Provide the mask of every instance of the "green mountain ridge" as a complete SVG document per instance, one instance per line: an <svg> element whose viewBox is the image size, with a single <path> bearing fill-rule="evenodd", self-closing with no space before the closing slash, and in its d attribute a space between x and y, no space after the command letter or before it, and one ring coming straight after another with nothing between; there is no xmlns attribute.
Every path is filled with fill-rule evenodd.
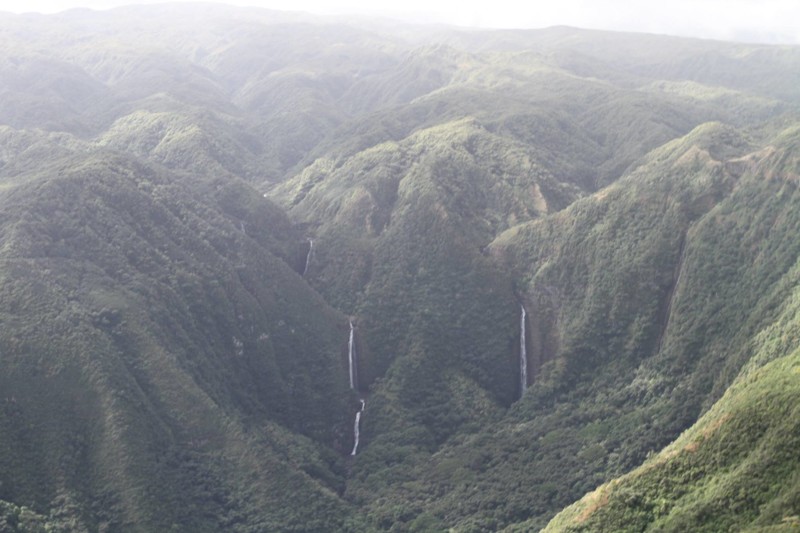
<svg viewBox="0 0 800 533"><path fill-rule="evenodd" d="M531 31L475 31L341 20L209 4L165 5L35 16L0 15L0 394L0 530L19 531L496 531L791 530L797 526L797 387L798 129L798 47L752 45L559 28ZM520 385L521 306L525 308L526 392ZM351 456L358 399L365 399L357 455ZM350 389L348 359L357 362L357 380Z"/></svg>
<svg viewBox="0 0 800 533"><path fill-rule="evenodd" d="M762 368L745 373L703 418L671 445L633 472L600 487L560 514L549 524L545 531L599 531L642 530L675 531L687 528L699 531L717 531L724 528L746 531L792 531L798 527L797 506L796 448L797 352L768 363Z"/></svg>
<svg viewBox="0 0 800 533"><path fill-rule="evenodd" d="M201 530L232 526L261 504L277 510L289 502L280 492L265 491L256 480L268 473L296 486L291 501L308 494L307 506L325 505L336 491L335 456L318 456L307 436L331 445L348 437L346 371L339 356L346 320L329 308L276 255L269 236L246 237L221 210L205 203L172 176L117 155L101 153L62 162L58 179L49 179L47 169L4 192L6 216L17 222L4 225L4 358L3 389L10 414L5 420L4 488L27 505L45 506L61 492L88 503L105 494L104 512L92 516L91 530L108 521L108 527L141 530L169 528L172 522ZM305 365L341 379L307 382ZM195 515L198 501L216 501L217 516ZM261 231L277 224L256 225L264 208L254 207L252 231ZM272 525L288 525L291 519L283 513ZM299 417L297 412L318 412L319 418ZM307 467L324 481L300 474ZM13 449L27 450L21 458Z"/></svg>

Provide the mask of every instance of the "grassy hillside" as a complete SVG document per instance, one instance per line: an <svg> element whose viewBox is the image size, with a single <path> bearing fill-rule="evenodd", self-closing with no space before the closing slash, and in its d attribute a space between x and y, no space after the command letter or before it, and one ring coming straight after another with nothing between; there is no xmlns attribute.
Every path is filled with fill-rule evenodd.
<svg viewBox="0 0 800 533"><path fill-rule="evenodd" d="M673 444L631 473L600 487L560 514L549 524L545 531L676 531L689 529L695 531L743 530L748 531L792 531L798 527L798 466L796 457L798 420L797 415L797 352L767 363L763 368L748 371L703 418Z"/></svg>

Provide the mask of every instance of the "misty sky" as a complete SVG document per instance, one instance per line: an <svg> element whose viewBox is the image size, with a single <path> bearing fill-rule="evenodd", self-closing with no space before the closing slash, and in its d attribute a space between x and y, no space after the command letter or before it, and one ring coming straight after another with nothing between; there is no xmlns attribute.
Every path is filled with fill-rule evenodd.
<svg viewBox="0 0 800 533"><path fill-rule="evenodd" d="M385 16L423 22L440 22L465 26L508 28L538 28L556 25L568 25L578 27L658 33L721 39L800 44L800 0L671 0L667 1L629 0L479 0L273 0L230 0L224 3L258 6L284 10L297 10L328 14L359 13ZM0 10L19 12L34 11L50 13L73 7L100 9L134 3L157 3L152 0L1 0Z"/></svg>

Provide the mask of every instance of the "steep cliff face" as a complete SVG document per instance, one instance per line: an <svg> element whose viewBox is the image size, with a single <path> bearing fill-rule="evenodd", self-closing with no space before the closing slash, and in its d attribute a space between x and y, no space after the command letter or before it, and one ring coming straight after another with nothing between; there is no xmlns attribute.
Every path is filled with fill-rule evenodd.
<svg viewBox="0 0 800 533"><path fill-rule="evenodd" d="M764 328L771 327L776 315L764 310L781 308L789 295L780 290L789 282L786 278L800 251L788 236L794 223L785 217L795 187L787 179L794 172L786 167L778 178L771 169L783 156L741 145L752 164L743 173L705 148L732 133L718 126L707 126L649 156L649 162L606 190L565 210L557 222L542 221L503 236L496 242L497 254L511 254L528 281L528 290L558 294L560 305L548 321L558 322L562 345L550 353L536 382L526 396L532 411L517 413L518 421L530 428L527 437L514 437L519 449L543 449L540 439L561 434L558 444L539 452L540 469L573 452L575 472L623 472L672 440L718 398L753 354L752 343ZM771 259L765 260L760 235L771 231ZM543 522L533 520L526 527L543 527ZM539 425L551 413L550 428ZM728 153L729 160L740 161L738 153ZM775 197L787 202L782 208L775 205ZM537 271L525 270L525 265L539 265ZM572 484L586 478L574 477Z"/></svg>
<svg viewBox="0 0 800 533"><path fill-rule="evenodd" d="M686 420L692 426L677 440L638 469L602 487L554 519L548 530L591 531L632 530L641 528L717 530L773 526L786 529L796 526L796 461L785 451L794 446L797 422L793 408L796 380L792 377L797 364L795 288L799 247L792 235L799 222L792 212L797 196L797 131L792 127L771 140L770 147L724 166L740 174L735 189L707 215L699 219L688 234L686 259L661 350L636 373L649 379L639 383L643 397L668 394L673 405L662 417L681 410L693 413L714 406L697 422Z"/></svg>
<svg viewBox="0 0 800 533"><path fill-rule="evenodd" d="M700 261L692 250L706 240L715 239L715 247L741 247L735 237L724 241L705 235L707 225L726 204L755 193L743 189L763 183L763 175L733 172L726 162L754 152L754 169L770 166L764 155L729 127L709 123L648 155L640 165L615 184L575 203L561 212L510 228L491 243L486 252L512 281L530 311L531 380L524 398L503 414L498 413L469 439L451 439L428 459L411 459L419 465L411 477L424 479L417 490L407 490L400 500L444 515L461 505L460 526L469 529L495 529L533 515L528 528L544 527L549 506L564 505L607 476L626 471L641 462L650 451L659 449L684 430L718 393L712 380L734 370L734 358L714 358L708 346L733 341L728 330L715 337L706 330L701 344L695 333L678 328L684 307L700 288L726 300L735 296L723 293L724 279L711 280L693 270ZM519 312L506 318L517 325L517 333L507 333L509 353L519 356ZM717 320L718 304L710 304L708 316L694 312L697 331L706 327L701 322ZM492 512L481 508L489 497L495 502ZM508 391L518 391L520 386L508 385ZM510 302L507 307L513 311L519 304ZM774 265L771 275L785 267Z"/></svg>

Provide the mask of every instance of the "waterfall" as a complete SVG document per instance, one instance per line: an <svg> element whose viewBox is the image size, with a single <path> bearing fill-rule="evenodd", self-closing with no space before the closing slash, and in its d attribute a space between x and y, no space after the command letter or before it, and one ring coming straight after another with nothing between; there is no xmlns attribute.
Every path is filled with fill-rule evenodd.
<svg viewBox="0 0 800 533"><path fill-rule="evenodd" d="M308 240L309 244L309 248L306 259L305 266L303 271L302 276L305 277L309 267L312 256L313 248L313 240L309 238Z"/></svg>
<svg viewBox="0 0 800 533"><path fill-rule="evenodd" d="M350 388L358 392L357 359L355 340L355 327L351 318L349 324L350 330L349 334L348 349L349 376ZM354 457L357 453L360 437L360 425L362 414L365 409L366 402L363 397L359 397L360 407L355 416L353 432L354 438L354 444L350 455Z"/></svg>
<svg viewBox="0 0 800 533"><path fill-rule="evenodd" d="M360 422L362 414L365 408L365 400L360 398L360 403L361 405L359 410L356 414L354 424L354 444L350 456L356 456L359 444L360 434Z"/></svg>
<svg viewBox="0 0 800 533"><path fill-rule="evenodd" d="M527 359L526 336L526 312L524 306L520 305L521 309L520 330L520 359L519 363L520 367L520 398L524 394L527 388Z"/></svg>
<svg viewBox="0 0 800 533"><path fill-rule="evenodd" d="M357 377L355 345L354 332L354 326L352 320L349 321L350 328L348 348L349 378L350 384L350 388L357 391Z"/></svg>

